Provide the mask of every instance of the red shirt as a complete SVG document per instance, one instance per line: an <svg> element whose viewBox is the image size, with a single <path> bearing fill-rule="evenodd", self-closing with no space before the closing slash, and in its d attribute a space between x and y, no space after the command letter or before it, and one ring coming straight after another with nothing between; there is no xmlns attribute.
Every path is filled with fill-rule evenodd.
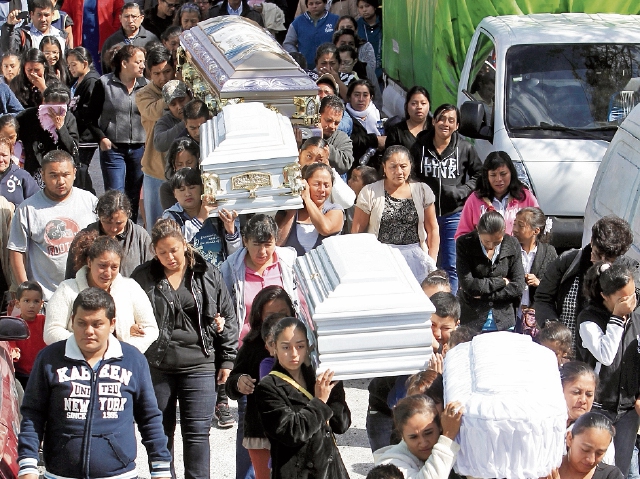
<svg viewBox="0 0 640 479"><path fill-rule="evenodd" d="M45 315L38 313L34 321L26 321L28 325L30 333L30 337L25 340L15 341L15 346L20 349L20 358L15 364L15 371L25 375L30 374L37 355L46 345L43 339L43 334L45 319Z"/></svg>

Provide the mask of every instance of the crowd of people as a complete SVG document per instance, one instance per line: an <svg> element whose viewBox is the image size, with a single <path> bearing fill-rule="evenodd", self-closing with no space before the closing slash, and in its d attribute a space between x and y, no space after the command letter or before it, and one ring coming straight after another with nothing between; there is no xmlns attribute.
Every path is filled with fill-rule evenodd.
<svg viewBox="0 0 640 479"><path fill-rule="evenodd" d="M465 412L460 403L445 404L442 372L447 351L479 334L503 331L529 335L556 355L567 406L566 455L551 479L640 477L635 446L640 420L640 316L637 310L637 262L625 256L634 241L629 224L616 217L604 217L593 226L590 245L558 255L549 240L553 232L531 189L519 179L513 160L504 152L493 152L482 162L472 144L459 135L460 113L454 104L432 105L428 90L418 85L408 90L403 117L382 121L381 14L378 0L272 0L101 2L57 2L32 0L26 9L5 12L0 34L3 80L0 84L0 236L2 243L0 286L8 308L27 322L31 337L11 344L17 379L25 390L19 448L20 476L36 474L41 447L48 477L136 477L134 420L148 451L152 478L177 477L173 459L176 426L181 427L185 478L210 478L209 427L232 428L236 422L228 402L237 399L236 478L348 478L334 435L346 433L352 420L343 385L329 370L317 375L310 365L309 325L299 319L303 296L293 272L294 261L332 235L370 233L399 252L435 307L431 320L433 354L427 370L410 376L371 379L366 428L375 464L369 478L458 478L453 470L459 446L455 443ZM200 127L214 113L181 80L175 64L180 32L219 15L240 15L267 28L318 85L320 135L305 139L296 129L302 178L302 209L241 216L207 199L200 171ZM88 167L97 152L106 192L97 199Z"/></svg>

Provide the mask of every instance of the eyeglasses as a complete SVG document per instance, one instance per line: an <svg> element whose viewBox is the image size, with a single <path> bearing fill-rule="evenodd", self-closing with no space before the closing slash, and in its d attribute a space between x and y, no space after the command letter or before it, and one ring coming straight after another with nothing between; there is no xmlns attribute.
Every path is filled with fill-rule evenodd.
<svg viewBox="0 0 640 479"><path fill-rule="evenodd" d="M131 20L135 21L142 17L142 15L135 15L131 14L129 15L124 15L121 17L125 20Z"/></svg>
<svg viewBox="0 0 640 479"><path fill-rule="evenodd" d="M169 3L169 2L165 0L164 3L170 8L171 8L175 9L180 7L180 3Z"/></svg>

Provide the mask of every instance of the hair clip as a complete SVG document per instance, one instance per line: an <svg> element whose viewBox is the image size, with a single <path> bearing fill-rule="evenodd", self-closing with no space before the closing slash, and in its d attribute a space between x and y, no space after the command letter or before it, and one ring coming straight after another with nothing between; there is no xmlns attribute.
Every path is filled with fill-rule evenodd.
<svg viewBox="0 0 640 479"><path fill-rule="evenodd" d="M609 263L604 263L600 266L599 270L599 274L601 274L603 273L611 267L611 264Z"/></svg>
<svg viewBox="0 0 640 479"><path fill-rule="evenodd" d="M438 279L447 280L447 278L441 275L432 275L434 276L430 276L429 279Z"/></svg>

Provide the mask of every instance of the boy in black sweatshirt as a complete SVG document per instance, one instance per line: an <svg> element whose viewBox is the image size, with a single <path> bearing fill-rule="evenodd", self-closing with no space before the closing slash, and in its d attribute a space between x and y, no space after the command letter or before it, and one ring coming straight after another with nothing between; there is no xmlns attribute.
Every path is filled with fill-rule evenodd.
<svg viewBox="0 0 640 479"><path fill-rule="evenodd" d="M170 478L170 454L152 384L147 360L135 347L118 341L112 333L115 327L115 303L107 292L97 288L88 288L81 292L74 302L72 310L72 336L66 340L55 343L42 350L36 359L25 394L21 411L23 416L18 444L19 475L24 479L38 479L38 448L44 438L43 451L47 469L45 478L107 478L132 479L136 477L135 461L137 451L133 421L137 424L149 457L152 479Z"/></svg>

